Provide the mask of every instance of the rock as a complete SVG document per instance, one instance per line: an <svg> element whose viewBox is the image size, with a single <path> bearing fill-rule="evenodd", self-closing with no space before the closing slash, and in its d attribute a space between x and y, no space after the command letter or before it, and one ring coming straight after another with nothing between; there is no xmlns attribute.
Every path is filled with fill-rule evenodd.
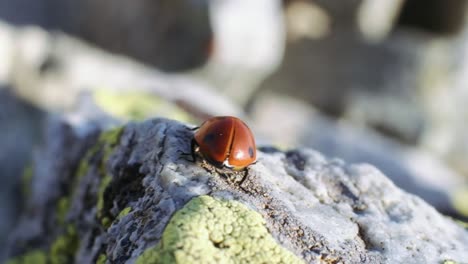
<svg viewBox="0 0 468 264"><path fill-rule="evenodd" d="M209 1L210 19L213 30L213 50L211 55L204 66L193 70L193 74L210 83L215 88L241 105L245 105L259 85L278 68L283 57L285 42L285 30L282 4L280 0L259 0L255 1L243 0L227 0L225 1Z"/></svg>
<svg viewBox="0 0 468 264"><path fill-rule="evenodd" d="M282 4L280 0L258 0L254 2L246 0L229 0L221 1L199 0L195 1L185 0L166 0L152 1L136 0L131 3L103 0L99 2L93 1L68 1L66 8L72 8L76 14L63 24L72 24L66 32L97 45L106 50L128 56L167 72L184 72L193 75L213 89L227 95L239 104L244 104L262 81L277 68L282 58L285 42L285 35Z"/></svg>
<svg viewBox="0 0 468 264"><path fill-rule="evenodd" d="M69 12L70 16L62 17L62 25L68 25L65 31L97 45L107 50L129 56L145 63L153 65L164 71L180 71L202 65L208 57L212 35L208 11L208 1L204 0L191 1L183 0L167 0L151 1L139 0L130 2L122 1L71 1L54 1L53 8L61 7L63 12Z"/></svg>
<svg viewBox="0 0 468 264"><path fill-rule="evenodd" d="M112 114L121 114L123 108L141 108L152 104L151 108L156 111L147 108L144 118L171 112L167 117L174 118L173 111L167 111L168 108L178 108L187 109L194 117L202 119L212 115L230 115L243 116L243 111L233 101L217 92L205 82L189 74L166 74L130 59L105 52L89 45L77 39L61 33L50 33L36 27L16 27L0 22L0 54L5 54L5 64L0 65L0 83L9 83L18 96L44 109L52 111L73 111L83 96L91 96L103 108L107 108L110 104L114 109L105 109ZM119 104L108 103L113 99L120 99ZM125 101L125 106L118 105ZM4 74L6 79L2 80Z"/></svg>
<svg viewBox="0 0 468 264"><path fill-rule="evenodd" d="M428 58L432 63L426 69L426 82L432 84L431 88L424 94L423 101L429 115L429 124L421 140L421 145L437 155L458 171L468 177L468 165L465 161L465 158L468 153L468 142L466 139L467 128L465 120L468 116L468 112L465 109L464 105L468 97L468 90L465 84L467 80L468 60L468 52L467 48L468 36L468 30L465 28L455 46L451 47L453 56L449 57L436 57ZM456 66L450 69L450 75L447 74L447 65L453 62ZM450 77L447 81L447 75Z"/></svg>
<svg viewBox="0 0 468 264"><path fill-rule="evenodd" d="M417 148L401 144L394 140L385 137L365 127L357 127L344 120L338 121L328 118L307 104L292 98L287 98L277 94L271 93L258 99L251 109L252 119L254 127L258 134L270 139L274 144L285 149L300 146L314 148L328 157L337 157L349 163L368 163L377 167L398 186L404 190L420 197L443 213L461 218L465 215L460 208L457 196L458 190L462 191L467 182L462 175L437 158L437 156ZM276 123L275 120L284 120Z"/></svg>
<svg viewBox="0 0 468 264"><path fill-rule="evenodd" d="M0 23L0 44L1 42L0 49L0 56L2 59L2 64L0 64L0 85L5 85L8 83L8 79L11 73L13 66L12 64L13 60L12 52L14 49L13 35L12 37L13 32L10 28L6 27Z"/></svg>
<svg viewBox="0 0 468 264"><path fill-rule="evenodd" d="M414 38L410 35L399 34L384 42L378 43L371 43L354 34L347 32L333 32L327 37L320 39L303 39L289 43L286 49L284 59L278 70L267 79L252 98L252 102L271 92L279 93L284 96L293 97L308 103L327 115L338 119L343 118L359 125L366 125L375 129L383 134L399 140L405 143L416 144L426 123L424 108L421 103L415 103L421 96L421 92L418 88L421 80L419 72L424 62L423 58L430 52L431 42L426 38Z"/></svg>
<svg viewBox="0 0 468 264"><path fill-rule="evenodd" d="M422 200L399 189L377 169L368 165L351 165L339 160L330 160L310 149L299 149L283 152L273 150L258 153L258 161L245 172L231 173L224 170L206 170L199 159L195 162L190 161L190 142L193 131L184 124L166 119L154 119L106 131L90 130L88 134L79 135L73 126L63 121L52 122L48 130L46 142L36 161L29 206L11 237L9 249L10 264L26 261L61 263L168 263L204 262L207 255L213 261L239 262L246 260L259 263L263 262L352 263L440 263L450 260L462 262L468 260L468 232L452 220L443 216Z"/></svg>
<svg viewBox="0 0 468 264"><path fill-rule="evenodd" d="M0 0L0 19L16 25L21 25L34 24L42 26L50 26L52 21L53 23L51 8L46 4L49 2L55 0L22 0L13 2L6 0Z"/></svg>
<svg viewBox="0 0 468 264"><path fill-rule="evenodd" d="M427 1L349 1L345 4L339 1L331 1L285 0L288 7L288 30L294 37L287 43L284 58L278 70L263 83L252 100L262 96L263 92L276 92L303 100L325 113L338 119L346 119L359 125L367 125L384 135L410 145L417 145L426 140L426 130L432 130L434 122L438 125L450 118L454 119L448 111L459 110L453 90L454 72L464 64L460 59L466 53L461 49L466 46L463 37L466 26L466 1L453 1L449 2ZM309 25L313 22L322 23L321 35L311 31L319 26ZM438 131L428 131L431 136L436 133L441 137L441 127L437 127ZM444 109L440 109L440 100L445 100ZM436 142L437 146L451 144L443 142ZM428 95L434 98L435 103L428 100ZM449 133L448 139L453 138L455 133ZM298 4L302 8L293 8ZM454 143L460 145L461 140ZM309 14L305 11L308 7Z"/></svg>
<svg viewBox="0 0 468 264"><path fill-rule="evenodd" d="M37 10L24 10L25 20L30 23L43 28L59 30L108 51L132 58L161 71L175 73L194 74L218 92L223 92L240 104L245 103L259 84L278 67L283 55L285 40L282 4L280 0L243 1L177 0L162 0L154 1L136 0L130 3L123 1L109 1L43 0L39 1L21 0L23 6L38 5ZM5 0L0 0L0 8L5 5L4 9L0 10L0 16L13 24L16 18L8 19L16 14L15 9L21 10L20 4L4 4Z"/></svg>
<svg viewBox="0 0 468 264"><path fill-rule="evenodd" d="M7 235L17 220L24 201L20 197L19 192L23 186L20 184L30 176L28 166L32 157L32 151L41 139L41 121L44 117L44 112L19 99L14 96L9 88L0 86L0 165L0 180L2 184L0 186L0 263L4 256L4 251Z"/></svg>

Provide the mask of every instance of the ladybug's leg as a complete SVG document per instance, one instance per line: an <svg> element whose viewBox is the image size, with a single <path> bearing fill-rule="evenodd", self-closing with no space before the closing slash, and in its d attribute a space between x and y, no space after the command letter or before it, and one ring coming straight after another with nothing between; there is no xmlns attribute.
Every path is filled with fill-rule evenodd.
<svg viewBox="0 0 468 264"><path fill-rule="evenodd" d="M196 152L197 144L194 138L191 141L191 152L192 162L195 162L196 160Z"/></svg>
<svg viewBox="0 0 468 264"><path fill-rule="evenodd" d="M242 177L238 183L238 184L240 187L248 176L248 172L249 172L247 167L243 168L245 169L241 169L243 170L241 171L243 175L242 176Z"/></svg>
<svg viewBox="0 0 468 264"><path fill-rule="evenodd" d="M243 170L237 171L230 177L232 182L233 183L240 187L247 177L248 173L249 173L247 169L248 168L244 168Z"/></svg>

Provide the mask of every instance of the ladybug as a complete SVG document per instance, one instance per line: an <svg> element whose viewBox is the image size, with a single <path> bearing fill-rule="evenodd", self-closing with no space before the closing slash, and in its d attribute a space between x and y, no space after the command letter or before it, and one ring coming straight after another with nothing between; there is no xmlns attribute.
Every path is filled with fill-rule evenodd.
<svg viewBox="0 0 468 264"><path fill-rule="evenodd" d="M219 168L225 167L237 171L244 169L248 166L256 161L256 147L254 137L250 129L243 121L238 118L230 116L220 116L208 119L197 128L192 141L192 153L194 161L195 159L195 153L198 153L210 163Z"/></svg>

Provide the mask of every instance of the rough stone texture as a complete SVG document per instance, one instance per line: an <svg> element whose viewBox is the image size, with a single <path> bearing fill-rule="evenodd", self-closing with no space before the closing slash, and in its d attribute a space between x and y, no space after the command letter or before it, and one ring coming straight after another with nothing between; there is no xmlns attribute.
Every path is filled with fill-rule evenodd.
<svg viewBox="0 0 468 264"><path fill-rule="evenodd" d="M440 263L446 260L468 261L468 232L453 221L441 215L419 198L402 191L376 169L368 165L348 165L339 160L328 160L319 153L309 149L292 150L285 153L266 148L267 152L259 152L257 163L249 167L247 176L207 171L198 162L194 163L187 156L193 131L180 123L164 119L155 119L140 123L133 123L98 135L96 131L80 136L71 126L59 122L52 126L48 134L48 142L36 163L30 203L25 216L13 234L10 243L9 256L47 256L52 260L65 260L78 263L104 262L109 263L132 263L147 250L159 242L172 215L182 208L194 197L208 195L216 199L236 200L262 216L267 229L280 245L308 263Z"/></svg>
<svg viewBox="0 0 468 264"><path fill-rule="evenodd" d="M466 204L466 202L457 202L457 192L466 188L466 179L435 156L423 150L407 146L385 137L370 129L356 127L345 121L337 122L322 115L316 110L303 102L276 94L271 93L260 98L251 110L255 131L259 134L266 136L275 144L284 148L291 148L297 146L302 146L315 149L328 157L338 157L349 163L369 163L378 168L399 187L422 198L440 212L463 219L463 211L457 204ZM277 123L276 120L284 120Z"/></svg>
<svg viewBox="0 0 468 264"><path fill-rule="evenodd" d="M192 199L180 210L174 215L165 230L159 243L154 248L149 248L137 259L137 263L226 263L303 263L300 259L290 252L279 246L264 226L265 223L261 215L253 211L242 204L233 200L216 199L206 195Z"/></svg>
<svg viewBox="0 0 468 264"><path fill-rule="evenodd" d="M10 89L0 86L0 186L0 263L3 258L5 245L8 232L10 231L19 215L23 201L18 193L21 188L21 181L26 179L28 175L25 170L31 158L31 153L35 144L37 144L41 137L41 121L44 116L43 112L27 103L14 97Z"/></svg>

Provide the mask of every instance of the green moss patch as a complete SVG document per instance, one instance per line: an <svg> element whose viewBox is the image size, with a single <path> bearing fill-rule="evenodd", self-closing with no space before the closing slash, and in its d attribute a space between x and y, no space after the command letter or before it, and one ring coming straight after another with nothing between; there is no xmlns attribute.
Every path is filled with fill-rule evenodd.
<svg viewBox="0 0 468 264"><path fill-rule="evenodd" d="M6 261L6 264L28 264L32 263L37 264L46 264L47 262L47 255L44 251L38 250L33 250L23 255L10 259Z"/></svg>
<svg viewBox="0 0 468 264"><path fill-rule="evenodd" d="M30 165L28 165L24 168L23 173L21 177L21 189L23 197L27 198L30 196L31 192L31 185L33 174L33 167L31 163Z"/></svg>
<svg viewBox="0 0 468 264"><path fill-rule="evenodd" d="M95 101L101 108L115 117L125 120L143 120L155 116L161 116L182 121L191 121L189 114L188 114L176 105L160 97L150 93L138 92L119 92L103 89L99 89L94 92L93 95Z"/></svg>
<svg viewBox="0 0 468 264"><path fill-rule="evenodd" d="M268 231L260 214L250 209L241 203L237 201L216 199L209 196L201 196L191 200L187 205L176 213L168 224L159 243L155 246L146 250L137 260L136 264L161 263L304 263L299 258L278 244Z"/></svg>
<svg viewBox="0 0 468 264"><path fill-rule="evenodd" d="M66 216L70 209L71 203L77 188L83 176L87 174L90 168L90 162L97 162L97 173L101 180L96 196L98 210L97 215L105 227L111 226L111 219L102 211L105 211L105 195L106 190L112 181L112 176L107 174L105 166L114 149L118 144L124 127L119 127L102 133L93 147L89 149L80 162L70 185L67 190L68 193L58 199L55 204L56 212L56 220L64 232L55 239L49 247L49 251L36 250L32 250L20 256L10 259L7 263L11 264L28 263L40 264L45 263L51 264L60 263L73 263L76 252L79 247L79 240L76 229L74 226L67 222ZM24 186L29 186L32 174L32 167L27 167L24 172L23 179ZM98 261L104 258L100 256Z"/></svg>
<svg viewBox="0 0 468 264"><path fill-rule="evenodd" d="M50 247L49 251L39 250L32 250L20 256L7 260L6 264L53 264L74 263L74 257L79 246L79 242L76 230L73 226L69 225L64 234L56 238Z"/></svg>
<svg viewBox="0 0 468 264"><path fill-rule="evenodd" d="M107 259L107 256L104 254L100 254L97 260L96 259L96 264L102 264L106 263Z"/></svg>
<svg viewBox="0 0 468 264"><path fill-rule="evenodd" d="M465 186L461 187L452 194L452 203L455 208L457 211L465 216L468 216L468 203L465 201L468 201L468 186Z"/></svg>
<svg viewBox="0 0 468 264"><path fill-rule="evenodd" d="M117 217L117 219L120 219L129 214L132 209L132 207L127 207L125 208L121 211Z"/></svg>
<svg viewBox="0 0 468 264"><path fill-rule="evenodd" d="M66 215L70 207L70 198L68 197L62 197L58 200L57 205L57 210L56 208L57 214L57 222L61 225L63 225L65 222Z"/></svg>
<svg viewBox="0 0 468 264"><path fill-rule="evenodd" d="M104 144L104 150L103 161L107 161L113 149L119 142L121 135L123 131L123 127L119 127L104 132L100 135L99 139L98 144Z"/></svg>
<svg viewBox="0 0 468 264"><path fill-rule="evenodd" d="M99 168L99 173L101 176L101 180L98 191L97 196L97 217L101 220L101 224L108 229L112 221L109 217L106 212L105 203L105 193L112 181L112 175L107 174L105 166L111 155L113 150L118 143L122 132L124 128L119 128L111 130L105 132L100 135L99 142L102 147L103 154Z"/></svg>
<svg viewBox="0 0 468 264"><path fill-rule="evenodd" d="M105 227L109 226L111 222L110 218L105 214L105 193L112 180L112 175L106 174L106 164L110 157L114 149L118 144L124 127L118 127L101 133L98 140L94 146L90 148L80 163L74 181L72 188L72 193L74 192L81 179L89 170L89 161L97 157L99 158L98 169L98 174L101 179L97 194L97 216ZM61 220L62 210L57 210L59 215L58 219ZM60 199L57 209L63 208L60 204Z"/></svg>
<svg viewBox="0 0 468 264"><path fill-rule="evenodd" d="M98 211L98 217L101 217L103 208L104 208L104 193L106 189L111 182L112 180L112 176L108 175L105 175L102 179L99 186L98 195L97 207Z"/></svg>
<svg viewBox="0 0 468 264"><path fill-rule="evenodd" d="M78 167L76 174L76 184L81 178L81 177L87 173L89 169L89 161L98 154L101 149L102 151L102 156L101 161L99 165L100 173L101 171L102 175L105 170L105 164L109 158L115 146L119 143L120 137L123 131L123 127L118 127L101 133L98 140L94 146L88 150L84 157L81 161Z"/></svg>
<svg viewBox="0 0 468 264"><path fill-rule="evenodd" d="M50 250L50 256L49 254L51 264L72 263L76 252L79 246L79 242L76 230L73 226L68 226L65 234L58 237L52 244Z"/></svg>

